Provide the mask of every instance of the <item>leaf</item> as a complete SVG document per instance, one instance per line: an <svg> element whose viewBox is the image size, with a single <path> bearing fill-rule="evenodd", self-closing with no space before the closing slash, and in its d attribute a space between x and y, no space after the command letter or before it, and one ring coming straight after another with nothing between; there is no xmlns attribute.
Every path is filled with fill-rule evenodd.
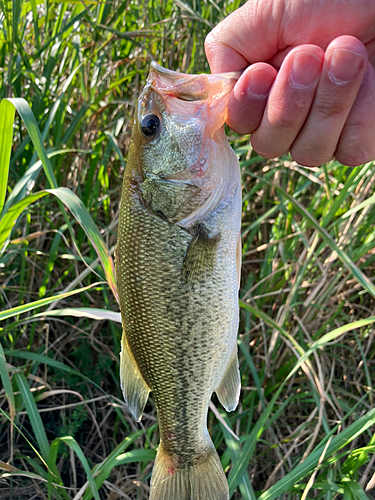
<svg viewBox="0 0 375 500"><path fill-rule="evenodd" d="M120 449L118 446L107 458L107 459L93 468L93 473L95 477L95 483L98 490L111 473L112 469L117 466L135 462L140 462L154 460L156 455L156 450L140 449L132 450L126 453L118 454ZM87 490L82 500L90 500L92 497L92 491ZM132 441L125 443L128 447L141 433L139 430Z"/></svg>
<svg viewBox="0 0 375 500"><path fill-rule="evenodd" d="M13 458L13 424L15 417L15 401L12 384L9 375L6 363L5 355L1 343L0 344L0 378L3 384L4 389L6 397L8 401L9 407L10 423L11 421L10 432L11 436L10 437L11 441L10 452L10 460L14 459Z"/></svg>
<svg viewBox="0 0 375 500"><path fill-rule="evenodd" d="M0 124L0 217L4 205L7 187L10 161L13 139L13 126L15 111L14 107L6 99L0 102L0 117L1 115Z"/></svg>
<svg viewBox="0 0 375 500"><path fill-rule="evenodd" d="M93 477L91 471L90 467L85 456L84 455L82 450L74 438L70 436L60 438L61 442L62 441L74 451L81 462L85 471L88 481L91 487L92 493L96 500L100 500L99 494Z"/></svg>
<svg viewBox="0 0 375 500"><path fill-rule="evenodd" d="M21 430L4 411L0 408L0 413L2 413L11 423L14 427L20 434L25 440L41 461L45 466L48 470L48 465L37 449L36 449L26 436ZM11 468L13 467L13 472L17 471L17 469L12 466L8 465L8 468L5 467L0 465L0 469L3 468L6 470L11 471ZM0 462L1 465L2 462Z"/></svg>
<svg viewBox="0 0 375 500"><path fill-rule="evenodd" d="M47 179L52 187L57 188L57 182L50 162L43 144L43 140L37 123L34 114L25 99L21 98L7 98L6 100L14 106L20 115L24 123L40 159L41 159Z"/></svg>
<svg viewBox="0 0 375 500"><path fill-rule="evenodd" d="M45 298L29 303L9 309L0 312L0 321L4 320L17 315L25 313L29 311L40 307L48 304L57 300L60 300L87 290L99 285L101 283L94 283L85 287L68 292L52 296L52 297Z"/></svg>
<svg viewBox="0 0 375 500"><path fill-rule="evenodd" d="M113 261L95 224L83 203L73 192L66 188L58 188L54 173L43 143L43 139L37 124L34 114L26 101L21 98L9 98L4 101L10 103L16 108L22 119L25 125L40 159L41 159L45 173L49 182L53 189L45 190L55 195L58 199L66 205L80 224L93 245L98 255L103 267L109 285L117 301L118 299ZM62 206L61 207L62 213L71 233L73 240L75 241L74 234L72 230L71 224Z"/></svg>
<svg viewBox="0 0 375 500"><path fill-rule="evenodd" d="M38 364L45 364L61 370L65 372L69 373L89 382L102 391L102 388L88 377L84 375L78 371L68 366L61 362L47 356L41 354L35 353L29 351L13 350L7 349L4 351L5 355L23 359L33 361Z"/></svg>
<svg viewBox="0 0 375 500"><path fill-rule="evenodd" d="M231 458L232 464L237 460L241 452L240 444L237 437L230 428L230 427L227 421L227 416L222 416L218 410L216 410L220 417L219 421L224 437L225 441L229 454ZM239 488L242 495L243 500L256 500L255 492L254 491L248 474L246 469L239 483Z"/></svg>
<svg viewBox="0 0 375 500"><path fill-rule="evenodd" d="M281 391L284 386L286 381L284 381L274 395L270 402L263 411L262 415L255 424L250 433L243 441L243 444L241 450L237 452L237 456L236 460L232 462L232 467L228 477L228 481L230 496L233 494L235 489L239 484L248 467L249 462L255 450L256 445L265 429L267 428L270 416L273 408L276 403Z"/></svg>
<svg viewBox="0 0 375 500"><path fill-rule="evenodd" d="M10 207L3 217L0 221L0 249L2 248L5 242L8 238L17 219L28 206L35 201L47 195L48 193L44 191L30 195L26 197L19 202Z"/></svg>
<svg viewBox="0 0 375 500"><path fill-rule="evenodd" d="M366 494L363 489L358 482L348 479L343 479L342 483L345 489L345 485L349 488L352 495L355 500L369 500L369 498Z"/></svg>
<svg viewBox="0 0 375 500"><path fill-rule="evenodd" d="M48 189L28 196L9 208L6 214L0 222L0 249L9 236L13 227L15 222L28 205L50 193L57 197L60 201L66 205L82 228L93 245L102 265L109 285L117 301L118 298L113 260L91 216L82 202L72 191L66 188L58 188L54 189Z"/></svg>
<svg viewBox="0 0 375 500"><path fill-rule="evenodd" d="M292 487L296 483L308 475L317 465L322 452L322 447L327 440L328 435L314 450L307 458L269 489L260 496L258 500L273 500L282 495ZM343 447L347 445L373 425L375 424L375 408L361 417L348 427L333 438L327 449L326 454L327 458Z"/></svg>
<svg viewBox="0 0 375 500"><path fill-rule="evenodd" d="M14 395L11 382L6 364L5 355L1 343L0 345L0 377L2 381L6 396L9 402L10 412L10 416L13 421L14 415L15 404Z"/></svg>
<svg viewBox="0 0 375 500"><path fill-rule="evenodd" d="M59 361L44 355L27 351L15 350L7 349L3 352L7 355L27 360L34 361L39 364L45 364L61 370L80 377L87 380L89 379L83 375L79 372Z"/></svg>
<svg viewBox="0 0 375 500"><path fill-rule="evenodd" d="M182 10L187 12L197 20L201 22L206 24L208 27L212 29L214 27L212 23L209 21L203 18L198 12L193 9L186 3L181 0L173 0Z"/></svg>
<svg viewBox="0 0 375 500"><path fill-rule="evenodd" d="M25 376L23 373L18 372L14 374L16 382L21 394L22 400L24 404L36 439L41 453L45 462L50 466L49 461L49 453L50 449L48 439L33 396L31 392Z"/></svg>
<svg viewBox="0 0 375 500"><path fill-rule="evenodd" d="M367 199L361 203L360 203L347 211L346 213L342 215L342 218L346 218L365 207L372 204L375 204L375 195L372 195Z"/></svg>
<svg viewBox="0 0 375 500"><path fill-rule="evenodd" d="M107 320L122 324L121 315L119 312L114 312L96 308L64 308L66 309L51 310L41 313L36 314L31 317L35 318L39 317L58 316L63 316L84 317L97 320Z"/></svg>
<svg viewBox="0 0 375 500"><path fill-rule="evenodd" d="M114 264L112 259L98 230L98 229L83 203L72 191L66 188L58 188L56 189L47 189L46 191L51 193L57 197L66 205L82 228L93 245L100 260L109 285L118 303L118 296L116 284Z"/></svg>
<svg viewBox="0 0 375 500"><path fill-rule="evenodd" d="M337 256L357 281L361 284L364 289L374 297L375 297L375 288L373 284L370 280L349 257L346 252L345 252L339 247L331 236L305 208L292 196L277 186L272 186L290 201L294 205L296 209L318 232L321 237L331 249L331 250L336 252Z"/></svg>
<svg viewBox="0 0 375 500"><path fill-rule="evenodd" d="M28 192L32 191L40 170L42 168L42 164L41 160L37 160L36 162L32 164L26 171L22 177L16 184L8 196L4 207L4 211L8 210L10 206L20 201ZM70 153L79 153L83 151L75 149L59 149L57 150L48 150L47 155L49 159L59 155Z"/></svg>

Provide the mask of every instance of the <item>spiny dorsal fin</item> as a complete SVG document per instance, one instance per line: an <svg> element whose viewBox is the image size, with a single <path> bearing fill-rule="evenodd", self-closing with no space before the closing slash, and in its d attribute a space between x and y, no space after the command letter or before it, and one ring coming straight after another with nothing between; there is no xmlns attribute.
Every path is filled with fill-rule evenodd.
<svg viewBox="0 0 375 500"><path fill-rule="evenodd" d="M211 235L203 225L199 225L195 233L193 238L188 247L186 253L182 266L181 275L184 282L193 283L206 280L213 272L216 260L218 246L220 239L220 233L218 233Z"/></svg>

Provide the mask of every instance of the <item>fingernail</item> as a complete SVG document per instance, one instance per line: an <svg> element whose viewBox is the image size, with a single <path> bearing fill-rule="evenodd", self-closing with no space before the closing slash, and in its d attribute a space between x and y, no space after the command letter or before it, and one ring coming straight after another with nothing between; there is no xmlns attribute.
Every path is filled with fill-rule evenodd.
<svg viewBox="0 0 375 500"><path fill-rule="evenodd" d="M342 84L346 83L354 77L363 63L365 58L360 54L346 49L340 48L342 49L334 49L330 57L329 64L329 75L332 81L337 84Z"/></svg>
<svg viewBox="0 0 375 500"><path fill-rule="evenodd" d="M291 84L295 87L301 89L307 89L311 87L317 80L321 70L322 64L322 59L317 56L313 54L299 53L297 52L293 58L290 76Z"/></svg>
<svg viewBox="0 0 375 500"><path fill-rule="evenodd" d="M248 81L247 92L251 97L258 98L262 98L266 97L269 93L273 83L273 77L263 69L255 69L249 72Z"/></svg>

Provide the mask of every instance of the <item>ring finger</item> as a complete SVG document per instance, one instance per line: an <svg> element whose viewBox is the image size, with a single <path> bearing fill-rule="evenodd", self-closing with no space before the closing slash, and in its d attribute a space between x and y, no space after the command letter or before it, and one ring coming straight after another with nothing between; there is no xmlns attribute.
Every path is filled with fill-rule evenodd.
<svg viewBox="0 0 375 500"><path fill-rule="evenodd" d="M272 158L287 153L302 127L310 110L318 84L324 59L324 50L314 45L303 45L291 51L284 60L270 93L265 111L260 125L251 137L252 146L258 153L267 158Z"/></svg>
<svg viewBox="0 0 375 500"><path fill-rule="evenodd" d="M292 157L299 163L308 166L316 166L328 161L333 158L338 143L344 126L357 95L367 67L367 51L363 44L353 36L342 36L335 39L328 47L326 51L325 60L320 80L309 115L300 133L291 148Z"/></svg>

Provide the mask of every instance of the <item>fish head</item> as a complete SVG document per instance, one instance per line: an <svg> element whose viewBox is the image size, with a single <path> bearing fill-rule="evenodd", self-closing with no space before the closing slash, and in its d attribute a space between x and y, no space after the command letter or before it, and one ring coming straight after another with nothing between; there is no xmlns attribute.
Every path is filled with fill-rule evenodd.
<svg viewBox="0 0 375 500"><path fill-rule="evenodd" d="M188 226L210 208L215 200L218 201L225 179L229 146L226 140L223 128L226 117L228 97L238 77L234 73L217 75L187 75L168 70L153 63L146 85L138 100L132 139L132 154L137 156L137 169L136 176L140 179L139 192L145 206L152 212L170 222Z"/></svg>

